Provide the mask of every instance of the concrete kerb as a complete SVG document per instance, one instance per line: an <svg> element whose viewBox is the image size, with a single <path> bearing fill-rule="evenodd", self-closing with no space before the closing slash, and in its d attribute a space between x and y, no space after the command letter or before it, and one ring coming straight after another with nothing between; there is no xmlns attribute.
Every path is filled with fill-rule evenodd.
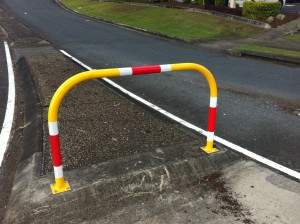
<svg viewBox="0 0 300 224"><path fill-rule="evenodd" d="M228 53L235 56L246 56L260 58L267 60L276 61L286 63L290 63L298 65L300 65L300 58L298 57L286 56L273 54L261 52L245 50L236 50L228 49L227 52Z"/></svg>
<svg viewBox="0 0 300 224"><path fill-rule="evenodd" d="M299 65L300 65L300 58L298 57L286 56L271 54L260 52L255 52L243 50L242 52L241 50L241 55L250 56L261 58L268 59L270 60L284 62L289 63L293 63Z"/></svg>
<svg viewBox="0 0 300 224"><path fill-rule="evenodd" d="M21 157L21 162L30 157L37 152L42 152L43 141L42 118L42 114L39 96L38 91L34 83L33 79L31 75L30 68L28 65L25 57L21 57L17 63L17 68L18 72L21 76L20 78L22 81L22 86L24 90L24 98L25 104L24 113L25 113L24 117L24 121L25 127L23 131L24 138L27 141L23 141L23 151Z"/></svg>
<svg viewBox="0 0 300 224"><path fill-rule="evenodd" d="M198 150L192 150L190 144L185 144L174 148L160 149L154 152L138 154L105 162L87 167L66 172L66 176L71 184L72 191L57 195L52 195L48 185L52 180L52 175L40 176L39 173L42 153L38 152L21 163L17 172L5 220L6 223L29 223L52 222L64 223L71 220L83 220L92 217L96 218L104 214L111 209L116 209L121 200L124 203L128 199L146 195L156 195L175 186L187 184L199 177L207 175L223 168L237 161L241 157L236 154L229 151L218 145L220 152L209 156L203 156ZM192 145L198 145L196 142Z"/></svg>

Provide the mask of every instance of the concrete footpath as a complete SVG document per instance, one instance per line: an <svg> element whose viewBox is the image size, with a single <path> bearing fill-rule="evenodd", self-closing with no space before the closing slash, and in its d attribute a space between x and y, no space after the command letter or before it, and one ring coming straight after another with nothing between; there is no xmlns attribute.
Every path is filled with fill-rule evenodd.
<svg viewBox="0 0 300 224"><path fill-rule="evenodd" d="M24 101L24 122L16 122L22 132L21 154L18 158L18 166L2 223L297 223L300 218L300 180L293 180L243 157L229 149L217 144L218 153L207 155L198 148L205 144L205 138L139 104L97 80L88 81L77 86L63 100L59 113L60 133L65 175L73 190L53 196L49 185L54 182L47 128L47 113L50 100L55 91L63 81L83 70L59 52L56 48L27 29L2 9L0 23L10 44L16 66L16 78L21 86L18 91ZM18 146L12 145L11 151Z"/></svg>
<svg viewBox="0 0 300 224"><path fill-rule="evenodd" d="M270 60L276 62L293 64L299 66L300 64L300 57L292 56L288 56L283 53L280 54L260 52L255 50L240 50L236 49L237 47L250 45L266 47L274 48L284 50L300 52L300 43L299 39L292 39L288 38L289 35L293 35L299 37L300 33L300 18L295 20L276 28L271 28L264 31L258 34L248 38L237 39L219 40L203 42L200 41L192 43L197 46L205 47L219 50L227 52L229 54L236 56L245 56L254 57L258 59Z"/></svg>

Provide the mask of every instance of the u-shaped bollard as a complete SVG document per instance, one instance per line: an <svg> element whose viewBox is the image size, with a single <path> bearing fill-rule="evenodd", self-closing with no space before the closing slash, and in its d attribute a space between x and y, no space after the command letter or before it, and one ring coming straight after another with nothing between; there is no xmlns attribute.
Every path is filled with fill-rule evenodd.
<svg viewBox="0 0 300 224"><path fill-rule="evenodd" d="M62 100L67 93L69 91L78 84L87 80L99 78L135 75L141 75L165 72L192 70L197 71L205 77L208 82L210 89L210 102L208 120L207 142L205 147L201 147L205 152L210 153L218 151L213 145L215 126L217 102L217 86L214 78L208 69L200 65L193 63L181 63L177 64L157 65L149 66L145 66L121 68L94 70L80 73L66 80L57 90L53 96L48 111L48 123L53 164L54 167L55 183L51 185L52 193L56 194L71 190L71 189L67 181L65 181L63 174L62 157L61 155L58 126L58 111Z"/></svg>

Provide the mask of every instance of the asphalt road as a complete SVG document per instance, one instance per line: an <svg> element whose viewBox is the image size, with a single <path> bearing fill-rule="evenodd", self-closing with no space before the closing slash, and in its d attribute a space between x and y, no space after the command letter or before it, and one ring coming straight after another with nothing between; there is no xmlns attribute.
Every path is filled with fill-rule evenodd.
<svg viewBox="0 0 300 224"><path fill-rule="evenodd" d="M288 3L284 6L282 7L281 12L286 13L295 13L300 12L300 1L298 0L298 3Z"/></svg>
<svg viewBox="0 0 300 224"><path fill-rule="evenodd" d="M0 39L0 132L3 125L5 114L7 102L8 86L8 79L7 68L5 52L3 42L1 38Z"/></svg>
<svg viewBox="0 0 300 224"><path fill-rule="evenodd" d="M243 58L232 57L213 51L188 45L180 42L166 40L85 18L60 8L53 0L2 0L10 11L15 15L26 25L61 49L65 50L85 63L94 68L126 67L128 66L185 62L193 62L201 64L210 69L216 78L219 89L218 114L216 135L248 149L256 153L300 172L300 116L293 114L300 106L300 68L276 64L269 62ZM113 80L129 90L174 114L206 130L209 92L205 79L196 73L181 72L179 73L148 76L119 78Z"/></svg>

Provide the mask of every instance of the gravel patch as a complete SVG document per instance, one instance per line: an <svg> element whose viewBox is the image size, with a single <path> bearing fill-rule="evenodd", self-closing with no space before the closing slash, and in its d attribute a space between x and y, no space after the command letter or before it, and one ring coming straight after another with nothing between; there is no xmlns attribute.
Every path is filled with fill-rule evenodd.
<svg viewBox="0 0 300 224"><path fill-rule="evenodd" d="M154 151L155 149L188 142L198 139L196 135L184 129L179 125L160 116L158 116L153 112L117 94L98 81L91 80L80 84L69 92L63 101L59 113L59 125L64 169L68 170L134 154L139 153ZM52 96L57 88L69 77L83 71L60 54L48 54L50 55L37 56L33 56L28 59L38 89L43 109L44 131L44 160L43 165L45 174L52 171L52 166L48 132L47 127L47 119L48 107Z"/></svg>

